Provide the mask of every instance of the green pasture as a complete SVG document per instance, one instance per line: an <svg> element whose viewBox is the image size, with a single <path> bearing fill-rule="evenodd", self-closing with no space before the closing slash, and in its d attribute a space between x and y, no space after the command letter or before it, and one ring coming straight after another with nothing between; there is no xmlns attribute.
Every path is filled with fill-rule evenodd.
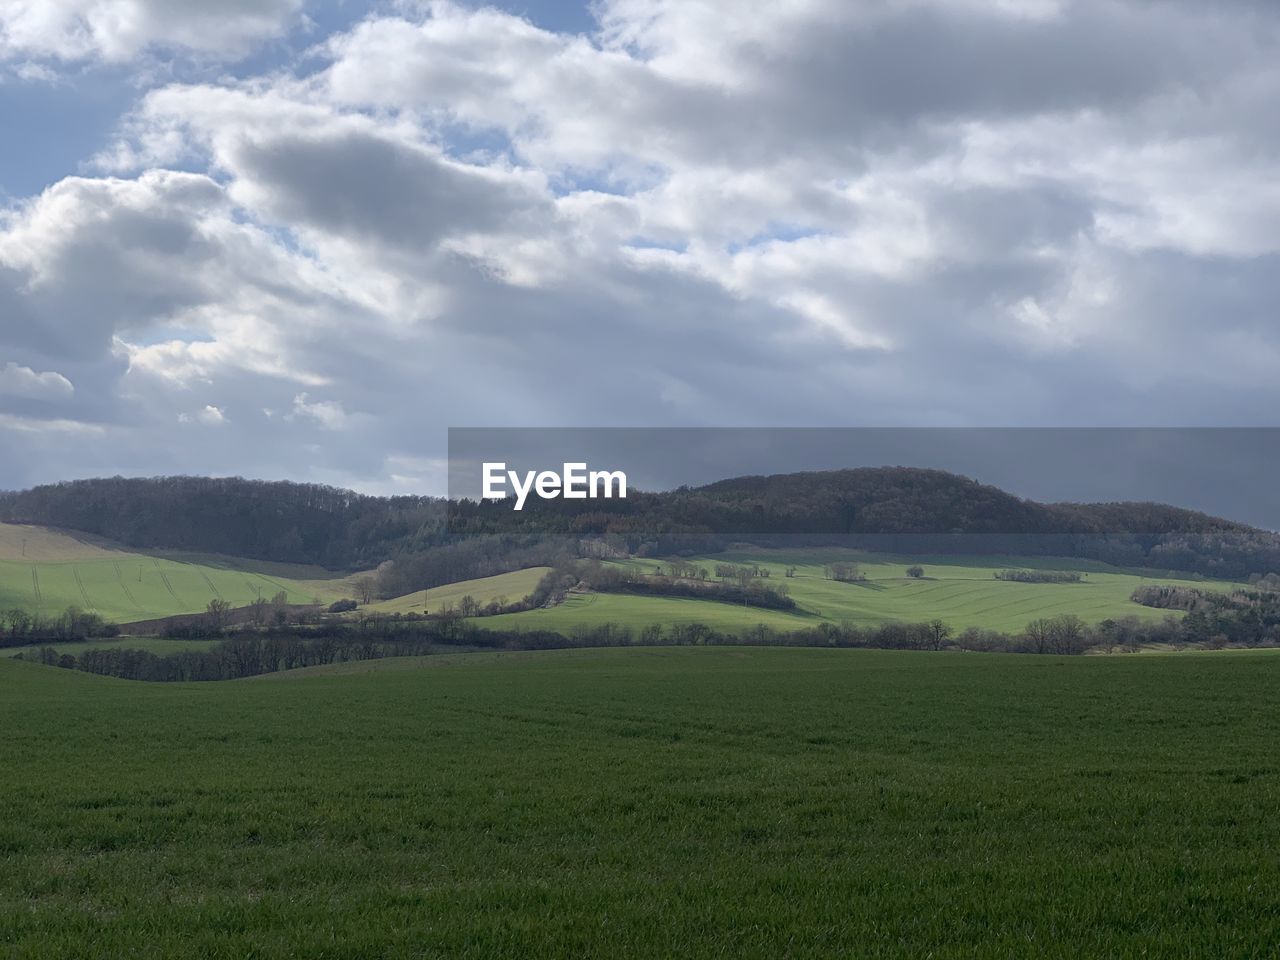
<svg viewBox="0 0 1280 960"><path fill-rule="evenodd" d="M480 578L418 591L395 598L376 602L360 608L360 613L438 613L447 606L456 608L461 600L468 595L483 605L495 600L518 601L531 594L550 567L534 567L490 577Z"/></svg>
<svg viewBox="0 0 1280 960"><path fill-rule="evenodd" d="M575 626L614 622L638 628L648 623L703 623L720 629L742 629L764 624L784 631L824 621L870 624L892 620L916 622L940 619L958 629L973 626L1016 633L1032 619L1072 613L1089 622L1132 616L1147 620L1170 616L1170 611L1145 607L1129 600L1134 588L1146 583L1176 583L1214 590L1228 590L1234 585L1216 581L1199 581L1127 571L1090 561L1035 557L901 557L833 550L778 551L748 550L690 559L713 575L716 563L755 564L770 570L769 584L784 585L800 608L792 613L704 600L606 594L577 595L556 607L483 619L484 625L572 630ZM1080 583L1042 584L995 580L993 572L1005 568L1077 570L1085 575ZM858 562L866 582L844 583L825 578L823 565L840 560ZM668 566L666 561L639 559L622 562L625 566L652 571ZM918 564L925 568L923 579L908 578L905 568ZM787 567L795 567L795 576L786 577Z"/></svg>
<svg viewBox="0 0 1280 960"><path fill-rule="evenodd" d="M49 528L0 523L0 612L15 607L52 618L70 606L97 612L109 621L124 623L202 611L213 599L221 599L237 607L284 592L292 605L325 602L350 594L349 580L335 579L321 568L259 562L235 558L167 552L155 555L142 554Z"/></svg>
<svg viewBox="0 0 1280 960"><path fill-rule="evenodd" d="M1068 658L847 650L706 647L557 651L355 663L235 682L145 685L0 659L0 708L5 776L0 777L0 956L38 960L89 957L327 960L568 957L797 958L1271 958L1280 939L1280 768L1280 657L1263 655Z"/></svg>
<svg viewBox="0 0 1280 960"><path fill-rule="evenodd" d="M95 559L29 563L0 559L0 610L17 607L52 617L70 606L98 612L109 621L128 622L201 611L214 599L222 599L236 607L248 605L260 596L268 599L283 591L291 603L306 604L333 598L337 592L327 581L301 582L243 570L222 568L124 553L117 559Z"/></svg>

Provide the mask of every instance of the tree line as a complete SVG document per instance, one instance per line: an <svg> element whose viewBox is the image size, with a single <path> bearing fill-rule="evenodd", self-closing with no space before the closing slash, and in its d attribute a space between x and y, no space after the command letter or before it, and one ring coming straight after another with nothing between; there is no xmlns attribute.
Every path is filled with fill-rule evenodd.
<svg viewBox="0 0 1280 960"><path fill-rule="evenodd" d="M118 626L107 622L97 613L71 606L56 615L45 616L18 608L9 609L0 614L0 647L23 646L47 641L70 642L118 636L120 631Z"/></svg>
<svg viewBox="0 0 1280 960"><path fill-rule="evenodd" d="M696 622L635 628L624 624L585 625L570 632L485 629L456 618L431 620L393 616L346 624L282 627L239 632L222 640L212 648L159 655L148 651L118 648L60 652L49 646L18 657L60 667L134 680L153 681L207 681L233 679L296 668L389 657L429 655L448 651L515 650L628 646L730 645L856 648L1075 656L1091 652L1136 652L1152 644L1178 648L1192 642L1214 647L1232 643L1250 646L1280 646L1280 622L1237 620L1235 636L1209 632L1217 627L1194 622L1192 613L1181 621L1171 616L1155 622L1126 617L1089 625L1072 614L1034 620L1016 634L970 627L958 632L941 620L917 623L890 622L874 625L823 623L791 632L762 625L730 632Z"/></svg>
<svg viewBox="0 0 1280 960"><path fill-rule="evenodd" d="M993 577L998 580L1028 583L1079 583L1083 578L1081 573L1074 571L1039 569L1003 569L994 572Z"/></svg>
<svg viewBox="0 0 1280 960"><path fill-rule="evenodd" d="M1185 615L1179 623L1179 630L1183 641L1217 647L1231 645L1251 645L1267 640L1280 640L1280 592L1268 589L1241 589L1225 592L1182 586L1149 585L1137 588L1131 596L1134 601L1150 607L1185 611Z"/></svg>
<svg viewBox="0 0 1280 960"><path fill-rule="evenodd" d="M678 559L667 563L667 572L647 572L642 570L604 564L594 558L573 565L561 574L561 583L566 575L576 579L578 585L597 592L702 599L776 610L794 610L797 606L785 584L768 584L768 571L753 565L716 565L717 579L711 579L706 569Z"/></svg>

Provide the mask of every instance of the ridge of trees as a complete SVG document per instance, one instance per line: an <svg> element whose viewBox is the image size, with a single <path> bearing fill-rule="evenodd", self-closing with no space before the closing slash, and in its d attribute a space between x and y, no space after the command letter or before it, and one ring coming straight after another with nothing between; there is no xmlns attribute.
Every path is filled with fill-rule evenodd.
<svg viewBox="0 0 1280 960"><path fill-rule="evenodd" d="M84 531L136 548L171 548L322 566L332 570L369 568L391 562L377 577L382 597L604 550L620 554L656 556L716 552L737 541L763 546L838 545L899 552L1012 554L1090 558L1122 566L1178 570L1231 579L1280 569L1280 536L1202 513L1154 503L1041 504L945 471L886 467L740 478L660 493L631 491L625 500L531 500L519 514L500 502L446 501L429 497L373 497L321 485L206 477L113 478L64 482L0 495L0 519Z"/></svg>
<svg viewBox="0 0 1280 960"><path fill-rule="evenodd" d="M0 611L0 648L26 645L43 642L73 642L118 636L120 632L118 625L106 621L98 613L71 606L57 615L45 616L19 608Z"/></svg>
<svg viewBox="0 0 1280 960"><path fill-rule="evenodd" d="M1181 586L1161 585L1146 585L1136 589L1130 597L1136 602L1154 608L1186 611L1186 615L1179 624L1187 640L1207 643L1212 646L1252 642L1258 637L1280 637L1280 593L1270 589L1237 589L1228 593Z"/></svg>

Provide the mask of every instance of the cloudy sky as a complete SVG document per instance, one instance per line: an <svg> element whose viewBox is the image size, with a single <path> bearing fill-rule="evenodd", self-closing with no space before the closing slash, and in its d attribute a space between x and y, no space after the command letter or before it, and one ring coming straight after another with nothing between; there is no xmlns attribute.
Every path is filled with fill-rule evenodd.
<svg viewBox="0 0 1280 960"><path fill-rule="evenodd" d="M212 473L322 481L377 492L442 492L447 426L766 425L1274 425L1280 382L1280 7L1264 0L632 0L366 4L339 0L0 0L0 487L101 474Z"/></svg>

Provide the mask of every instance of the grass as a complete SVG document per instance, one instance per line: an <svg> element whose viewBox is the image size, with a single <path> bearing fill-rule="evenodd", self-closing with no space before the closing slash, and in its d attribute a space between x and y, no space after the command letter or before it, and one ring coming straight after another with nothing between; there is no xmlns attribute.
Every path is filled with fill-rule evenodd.
<svg viewBox="0 0 1280 960"><path fill-rule="evenodd" d="M1170 613L1134 604L1128 597L1139 583L1178 581L1175 575L1153 577L1091 561L1019 557L904 557L829 550L749 550L693 559L711 572L718 562L756 563L771 570L770 582L787 586L800 609L791 613L702 600L620 595L575 595L555 607L483 619L481 625L496 628L520 627L564 631L608 622L633 627L699 622L728 632L763 625L786 631L821 623L944 620L959 630L970 625L1016 633L1033 619L1071 612L1092 623L1110 617L1162 618ZM165 553L141 554L45 528L0 524L0 611L16 606L54 616L70 605L96 611L111 621L126 623L203 610L211 599L221 598L238 607L284 590L291 603L327 602L356 594L351 577L337 578L317 568L266 563L211 555ZM482 604L503 597L514 602L529 594L548 568L538 567L416 592L370 605L360 612L404 613L439 610L469 594ZM1036 584L994 580L992 571L1004 567L1047 567L1084 571L1084 583ZM822 576L825 562L856 558L867 578L863 583L837 583ZM917 562L926 568L925 579L908 579L904 568ZM627 565L652 570L659 561L631 560ZM1229 589L1228 583L1195 581L1206 589ZM785 577L788 566L796 567L797 576Z"/></svg>
<svg viewBox="0 0 1280 960"><path fill-rule="evenodd" d="M211 599L223 599L235 606L245 606L260 596L269 598L283 590L291 603L326 602L352 593L347 579L335 578L316 568L294 567L212 556L143 554L46 528L0 524L0 611L15 607L53 617L70 606L96 611L109 621L125 623L204 610ZM281 570L308 576L309 580L280 576Z"/></svg>
<svg viewBox="0 0 1280 960"><path fill-rule="evenodd" d="M769 584L784 584L801 609L791 613L706 601L619 595L580 595L559 606L485 619L484 625L569 630L577 626L613 621L638 628L648 623L685 623L697 621L722 629L746 629L762 623L783 630L815 625L822 620L868 624L894 620L913 622L941 619L959 630L969 625L1017 633L1033 619L1067 613L1078 615L1087 622L1131 616L1146 620L1163 618L1171 612L1138 605L1128 598L1137 585L1154 582L1181 582L1177 575L1153 577L1091 561L1051 558L1003 557L902 557L831 550L776 551L750 550L692 559L713 573L716 563L755 563L770 570ZM1007 567L1079 570L1086 575L1081 583L1041 584L994 580L993 571ZM823 564L837 560L857 560L867 579L861 583L840 583L823 577ZM904 574L907 566L919 563L925 567L925 579L911 579ZM1193 586L1224 591L1233 585L1216 581L1194 581ZM659 560L631 560L626 566L650 570L658 568ZM787 567L795 566L797 576L785 577Z"/></svg>
<svg viewBox="0 0 1280 960"><path fill-rule="evenodd" d="M76 956L253 958L620 957L1271 957L1280 938L1280 775L1276 763L1280 658L1270 656L1049 658L809 649L647 648L394 660L234 683L149 686L0 660L0 714L6 775L0 778L0 955L37 959Z"/></svg>
<svg viewBox="0 0 1280 960"><path fill-rule="evenodd" d="M463 597L470 595L482 605L503 598L513 603L531 594L550 567L534 567L518 571L441 586L374 603L360 608L360 612L399 613L437 613L448 604L456 608Z"/></svg>
<svg viewBox="0 0 1280 960"><path fill-rule="evenodd" d="M815 625L821 620L813 616L705 600L613 594L570 594L564 602L552 607L476 619L476 626L494 629L516 627L551 630L571 634L575 628L604 623L618 624L637 630L649 624L671 625L697 622L722 630L746 629L761 623L785 632Z"/></svg>

